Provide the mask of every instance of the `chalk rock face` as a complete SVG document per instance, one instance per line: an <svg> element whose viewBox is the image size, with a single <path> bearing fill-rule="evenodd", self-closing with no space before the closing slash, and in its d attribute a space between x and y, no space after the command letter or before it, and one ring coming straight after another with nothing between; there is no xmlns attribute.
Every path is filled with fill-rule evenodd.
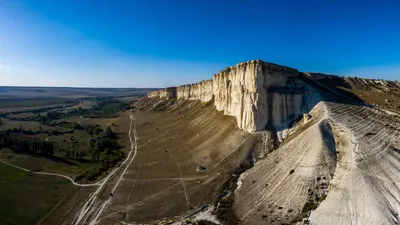
<svg viewBox="0 0 400 225"><path fill-rule="evenodd" d="M212 100L213 96L213 81L211 80L206 80L195 84L192 84L180 86L176 88L176 93L177 93L176 97L179 99L195 100L199 100L205 102Z"/></svg>
<svg viewBox="0 0 400 225"><path fill-rule="evenodd" d="M311 109L316 103L316 92L299 78L300 72L294 69L258 60L243 63L240 63L233 67L230 67L214 75L213 79L204 81L194 84L180 86L175 89L175 94L170 90L170 94L166 97L164 93L167 89L149 93L148 97L156 97L167 98L175 97L179 99L196 100L207 102L214 98L214 104L217 110L222 111L227 115L235 116L237 120L237 126L245 131L252 132L271 130L279 132L283 132L288 129L293 122Z"/></svg>
<svg viewBox="0 0 400 225"><path fill-rule="evenodd" d="M169 99L172 98L176 97L176 88L174 87L171 87L167 88L151 92L150 92L146 95L150 98L156 97Z"/></svg>

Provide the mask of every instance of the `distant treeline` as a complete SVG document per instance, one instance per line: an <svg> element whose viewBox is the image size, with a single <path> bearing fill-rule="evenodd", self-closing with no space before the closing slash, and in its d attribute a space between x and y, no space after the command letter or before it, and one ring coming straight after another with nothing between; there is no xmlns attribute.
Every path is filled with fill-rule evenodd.
<svg viewBox="0 0 400 225"><path fill-rule="evenodd" d="M2 147L7 147L13 149L19 150L20 151L36 153L40 154L53 155L54 153L54 146L53 142L49 141L40 140L36 138L27 138L20 135L14 134L4 134L2 138L1 143Z"/></svg>
<svg viewBox="0 0 400 225"><path fill-rule="evenodd" d="M25 118L16 118L6 117L11 120L25 121L29 121L33 120L49 126L53 125L52 121L61 119L64 117L77 116L81 116L85 118L114 118L118 116L118 112L130 109L130 103L122 102L116 99L110 98L95 98L91 100L98 102L89 109L83 109L82 107L64 112L62 107L48 107L32 110L27 110L23 112L37 113L37 115ZM47 112L46 116L42 116L40 112ZM1 116L6 116L14 113L7 113ZM70 104L65 107L73 106L73 104Z"/></svg>
<svg viewBox="0 0 400 225"><path fill-rule="evenodd" d="M71 133L75 132L73 131L75 130L62 131L54 130L48 131L50 130L45 130L41 129L35 130L30 129L28 130L22 128L22 126L19 128L8 129L3 133L10 134L18 134L31 135L44 134L55 135L61 135Z"/></svg>
<svg viewBox="0 0 400 225"><path fill-rule="evenodd" d="M90 108L92 109L84 109L80 108L73 110L69 112L69 115L80 116L84 117L85 118L114 118L118 117L118 113L122 111L124 111L130 109L130 104L125 102L122 102L116 99L110 98L96 98L95 100L97 103Z"/></svg>
<svg viewBox="0 0 400 225"><path fill-rule="evenodd" d="M46 112L52 110L63 109L61 108L70 107L77 103L76 102L70 101L66 102L65 102L61 105L51 106L47 106L39 108L33 109L22 110L17 112L14 112L14 111L2 114L0 116L6 116L12 114L29 113L39 113Z"/></svg>

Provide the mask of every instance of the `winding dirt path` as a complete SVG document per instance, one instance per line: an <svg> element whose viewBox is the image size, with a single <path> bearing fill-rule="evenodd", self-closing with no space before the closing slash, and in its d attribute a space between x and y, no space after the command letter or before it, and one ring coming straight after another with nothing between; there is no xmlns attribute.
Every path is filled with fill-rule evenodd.
<svg viewBox="0 0 400 225"><path fill-rule="evenodd" d="M95 192L91 194L89 198L82 207L74 221L75 225L81 224L85 223L90 217L90 224L95 224L112 198L111 196L105 201L102 204L99 199L99 194L108 183L108 180L112 177L123 167L125 167L123 171L120 175L112 188L111 193L114 193L126 172L128 168L135 158L136 157L138 148L137 143L137 135L134 116L131 113L130 118L130 122L129 137L131 145L131 148L128 156L119 168L115 168L104 180L96 190Z"/></svg>
<svg viewBox="0 0 400 225"><path fill-rule="evenodd" d="M179 179L182 185L185 197L187 204L193 208L195 207L190 203L190 201L189 197L187 193L186 187L183 180L183 171L177 159L176 158L171 152L168 148L167 144L164 140L166 148L168 153L171 155L175 162L177 166L180 173L180 179Z"/></svg>
<svg viewBox="0 0 400 225"><path fill-rule="evenodd" d="M57 176L60 177L67 179L74 185L82 187L98 186L100 185L102 181L96 182L98 183L88 184L81 184L77 183L72 179L69 177L68 176L56 173L41 172L37 172L27 169L17 166L0 159L0 162L18 169L29 172L36 174L43 175Z"/></svg>

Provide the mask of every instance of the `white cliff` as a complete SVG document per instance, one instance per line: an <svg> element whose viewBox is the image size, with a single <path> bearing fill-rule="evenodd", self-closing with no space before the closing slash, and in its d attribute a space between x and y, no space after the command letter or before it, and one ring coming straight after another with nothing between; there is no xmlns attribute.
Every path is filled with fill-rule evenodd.
<svg viewBox="0 0 400 225"><path fill-rule="evenodd" d="M248 132L254 132L266 130L271 130L275 131L280 135L284 136L291 124L305 113L309 112L313 106L317 103L317 96L311 87L306 84L299 77L301 73L294 69L257 60L244 63L240 63L233 67L230 67L214 75L213 79L204 81L194 84L180 86L175 88L175 91L171 88L149 93L147 97L174 98L192 100L199 100L203 102L207 102L214 99L214 104L217 110L222 111L227 115L235 116L237 120L237 126L242 129Z"/></svg>

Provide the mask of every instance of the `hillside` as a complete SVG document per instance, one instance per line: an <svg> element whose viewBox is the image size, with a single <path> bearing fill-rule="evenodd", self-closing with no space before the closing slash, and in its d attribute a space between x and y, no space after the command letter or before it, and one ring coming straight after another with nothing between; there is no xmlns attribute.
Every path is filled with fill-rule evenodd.
<svg viewBox="0 0 400 225"><path fill-rule="evenodd" d="M372 79L368 79L352 77L343 77L328 75L317 73L308 73L313 79L333 89L343 92L350 93L354 95L364 102L373 105L382 107L385 109L396 112L400 112L400 81L391 81Z"/></svg>
<svg viewBox="0 0 400 225"><path fill-rule="evenodd" d="M253 154L256 164L242 173L234 173L241 177L232 181L230 188L226 189L230 194L214 202L213 214L224 224L287 224L308 222L315 224L395 224L399 222L400 203L398 190L400 183L395 174L400 170L400 158L398 154L400 146L400 118L397 114L400 89L398 82L352 78L345 78L320 74L302 73L296 70L260 61L250 61L227 69L215 75L213 79L195 84L169 88L150 93L148 101L153 102L146 110L166 113L174 106L164 103L171 101L207 102L214 105L215 109L235 118L237 128L248 132L253 136L262 136L254 143L260 147ZM154 99L159 99L156 105ZM165 106L158 108L160 104Z"/></svg>
<svg viewBox="0 0 400 225"><path fill-rule="evenodd" d="M395 107L399 83L386 81L375 81L301 72L295 69L256 60L238 64L215 74L213 78L199 83L168 88L150 92L144 97L136 100L131 110L124 112L122 117L115 122L126 157L111 170L105 173L103 179L94 184L71 187L61 202L42 220L41 224L254 224L389 224L398 224L400 208L399 181L397 174L400 169L400 120ZM373 101L378 94L386 98L383 103Z"/></svg>

